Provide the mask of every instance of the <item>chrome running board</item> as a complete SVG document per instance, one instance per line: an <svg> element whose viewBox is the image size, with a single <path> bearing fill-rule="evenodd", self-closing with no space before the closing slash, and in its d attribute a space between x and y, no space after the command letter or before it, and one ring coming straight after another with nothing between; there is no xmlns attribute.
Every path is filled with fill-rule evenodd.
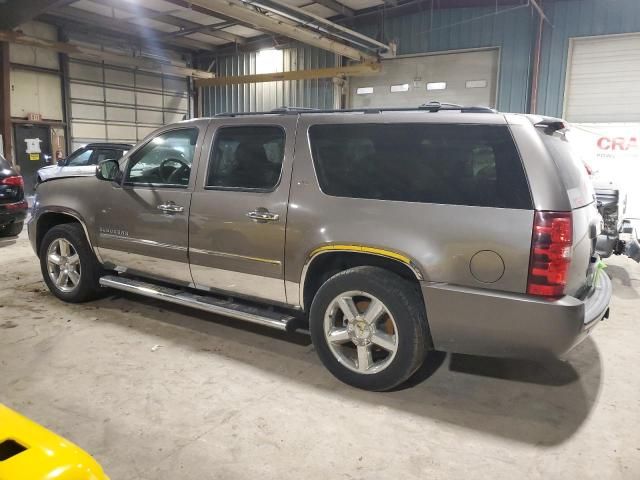
<svg viewBox="0 0 640 480"><path fill-rule="evenodd" d="M100 278L100 285L144 296L206 311L212 313L222 315L273 328L284 331L295 331L298 323L296 317L267 307L260 307L227 298L194 293L185 290L157 285L152 283L115 275L108 275Z"/></svg>

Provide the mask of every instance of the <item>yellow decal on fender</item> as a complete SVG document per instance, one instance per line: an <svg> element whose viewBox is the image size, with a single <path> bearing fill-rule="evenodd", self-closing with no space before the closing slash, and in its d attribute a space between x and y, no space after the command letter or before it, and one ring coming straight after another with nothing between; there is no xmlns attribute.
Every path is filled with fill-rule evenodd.
<svg viewBox="0 0 640 480"><path fill-rule="evenodd" d="M392 258L400 261L408 265L412 265L411 258L393 251L377 248L358 245L345 245L339 244L337 245L329 245L320 247L312 251L310 256L313 256L318 253L325 251L350 251L368 253Z"/></svg>

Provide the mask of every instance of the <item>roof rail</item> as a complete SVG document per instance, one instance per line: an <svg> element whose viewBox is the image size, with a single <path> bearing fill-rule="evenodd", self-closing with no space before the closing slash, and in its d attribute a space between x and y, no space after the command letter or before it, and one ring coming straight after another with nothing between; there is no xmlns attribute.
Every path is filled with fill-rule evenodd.
<svg viewBox="0 0 640 480"><path fill-rule="evenodd" d="M319 109L300 107L279 107L269 111L255 112L233 112L216 114L215 117L229 117L259 115L284 115L288 114L292 115L334 113L352 113L375 114L386 112L413 112L426 111L430 112L447 111L459 111L463 113L497 113L497 111L488 107L482 106L463 106L451 103L430 102L417 107L386 107L378 108L374 107L366 108L342 109Z"/></svg>
<svg viewBox="0 0 640 480"><path fill-rule="evenodd" d="M418 107L421 110L427 110L431 112L435 112L443 110L450 111L460 111L463 113L497 113L496 110L489 107L483 106L464 106L456 104L436 101L432 101Z"/></svg>

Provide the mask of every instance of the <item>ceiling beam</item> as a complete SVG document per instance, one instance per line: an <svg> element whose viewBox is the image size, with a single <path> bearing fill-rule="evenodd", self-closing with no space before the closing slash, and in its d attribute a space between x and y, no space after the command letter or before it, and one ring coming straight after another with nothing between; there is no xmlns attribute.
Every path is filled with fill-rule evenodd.
<svg viewBox="0 0 640 480"><path fill-rule="evenodd" d="M375 75L381 72L381 63L362 63L348 66L301 70L263 74L236 76L217 77L208 79L196 79L195 83L197 87L204 87L267 82L293 80L305 80L325 78L331 78L343 76L358 76Z"/></svg>
<svg viewBox="0 0 640 480"><path fill-rule="evenodd" d="M240 20L226 15L221 12L215 10L195 3L188 0L164 0L164 1L184 8L190 10L210 16L218 19L235 23L239 25L254 29L264 33L268 33L266 30L258 28L250 23L240 21Z"/></svg>
<svg viewBox="0 0 640 480"><path fill-rule="evenodd" d="M0 3L0 29L13 29L24 23L29 21L49 10L64 6L71 3L76 0L6 0Z"/></svg>
<svg viewBox="0 0 640 480"><path fill-rule="evenodd" d="M210 50L215 48L214 45L199 41L187 38L161 38L166 32L143 25L97 14L73 7L63 7L50 11L47 15L68 21L68 20L109 30L116 34L119 34L133 31L146 43L151 44L159 42L192 50Z"/></svg>
<svg viewBox="0 0 640 480"><path fill-rule="evenodd" d="M160 62L147 58L114 53L63 42L58 42L25 35L19 32L14 31L0 30L0 42L8 42L33 47L42 48L70 55L70 56L100 62L104 61L116 65L128 66L133 68L153 71L180 76L191 76L195 78L213 78L214 74L204 71Z"/></svg>
<svg viewBox="0 0 640 480"><path fill-rule="evenodd" d="M103 46L108 46L126 51L147 51L156 55L160 58L164 58L166 53L174 53L182 55L190 55L194 53L194 49L181 47L163 42L162 41L150 43L148 38L140 36L136 31L121 31L117 36L112 29L105 29L95 25L82 24L73 20L50 16L49 14L38 16L38 20L49 24L58 26L63 32L73 35L73 38L81 42L92 44L97 44ZM211 49L207 53L212 53Z"/></svg>
<svg viewBox="0 0 640 480"><path fill-rule="evenodd" d="M148 18L164 23L181 28L182 30L195 32L197 31L215 38L224 40L231 43L243 44L247 41L244 37L238 36L231 33L220 30L219 24L202 25L202 24L188 20L166 13L161 12L132 3L125 0L102 0L96 3L110 6L127 12L136 15L142 15ZM226 25L224 28L231 26L236 22L224 22L220 25ZM175 36L181 32L175 32Z"/></svg>
<svg viewBox="0 0 640 480"><path fill-rule="evenodd" d="M347 17L351 17L354 16L354 10L348 7L337 0L313 0L313 3L319 4L336 12Z"/></svg>
<svg viewBox="0 0 640 480"><path fill-rule="evenodd" d="M252 9L247 8L241 1L235 0L191 0L192 5L198 5L250 24L262 29L300 41L308 45L317 47L354 60L359 60L372 62L378 60L375 56L350 46L330 39L320 34L303 27L294 25Z"/></svg>
<svg viewBox="0 0 640 480"><path fill-rule="evenodd" d="M286 3L281 0L270 0L269 4L275 4L286 10L292 11L296 14L302 16L302 18L307 17L312 18L319 26L323 25L331 29L340 31L347 34L349 36L363 41L386 52L389 46L352 29L350 29L313 13ZM259 1L255 3L259 6L262 4ZM278 10L276 9L273 11L277 14Z"/></svg>

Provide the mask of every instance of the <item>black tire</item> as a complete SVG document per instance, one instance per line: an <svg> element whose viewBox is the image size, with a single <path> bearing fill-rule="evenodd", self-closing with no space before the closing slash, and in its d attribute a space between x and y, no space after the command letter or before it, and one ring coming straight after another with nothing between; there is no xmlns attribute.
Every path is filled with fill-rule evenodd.
<svg viewBox="0 0 640 480"><path fill-rule="evenodd" d="M85 302L97 298L101 290L99 279L103 272L102 267L96 258L86 238L83 228L78 223L70 223L54 226L45 234L40 247L39 254L42 276L49 290L57 297L65 302L76 303ZM63 239L69 242L79 257L80 267L80 279L76 286L70 291L62 291L53 281L49 275L47 257L49 246L58 239Z"/></svg>
<svg viewBox="0 0 640 480"><path fill-rule="evenodd" d="M384 391L392 389L406 381L423 364L430 342L427 321L423 299L415 285L394 273L379 267L363 266L343 271L329 278L320 288L313 300L310 312L310 332L314 346L323 364L335 377L345 383L358 388L374 391ZM396 331L396 348L395 355L384 369L376 373L359 373L347 367L332 352L325 334L325 314L332 303L340 294L353 291L366 292L382 302L395 321ZM345 344L348 349L351 345L348 340Z"/></svg>
<svg viewBox="0 0 640 480"><path fill-rule="evenodd" d="M19 235L23 229L24 222L22 221L20 222L16 222L5 225L0 228L0 237L10 237Z"/></svg>

